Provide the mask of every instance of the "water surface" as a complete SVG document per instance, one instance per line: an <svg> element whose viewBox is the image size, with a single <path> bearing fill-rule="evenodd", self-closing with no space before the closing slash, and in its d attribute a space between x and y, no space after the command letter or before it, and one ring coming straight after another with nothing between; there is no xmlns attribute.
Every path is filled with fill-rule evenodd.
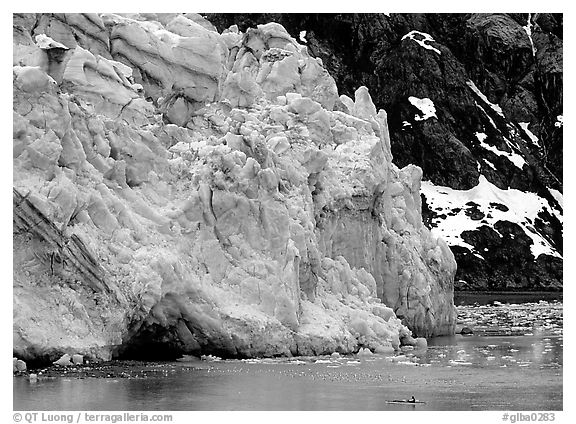
<svg viewBox="0 0 576 424"><path fill-rule="evenodd" d="M475 332L469 336L440 337L430 340L428 349L419 351L405 348L392 357L359 355L249 360L212 360L150 364L144 378L67 378L41 379L34 383L23 377L14 378L14 410L379 410L562 410L562 369L563 359L562 304L558 302L532 302L523 304L459 306L459 325L472 325ZM411 395L425 402L422 406L387 404L388 400L409 399Z"/></svg>

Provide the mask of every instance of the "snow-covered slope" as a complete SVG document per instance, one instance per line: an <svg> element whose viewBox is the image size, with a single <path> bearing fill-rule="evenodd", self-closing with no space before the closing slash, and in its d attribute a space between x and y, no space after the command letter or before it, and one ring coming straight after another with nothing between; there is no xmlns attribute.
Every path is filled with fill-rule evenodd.
<svg viewBox="0 0 576 424"><path fill-rule="evenodd" d="M532 240L531 249L534 259L543 254L549 255L561 258L559 252L550 244L545 235L539 233L534 224L540 213L548 212L556 212L550 205L548 201L533 193L512 189L503 190L490 183L484 176L480 176L479 185L469 190L455 190L448 187L437 186L425 180L422 184L422 193L429 203L429 207L437 214L432 220L433 234L443 238L452 246L460 246L470 249L476 256L481 257L482 253L478 252L476 248L463 240L462 235L465 231L473 231L484 225L492 227L499 221L505 221L518 224L526 235ZM557 215L560 220L563 216Z"/></svg>
<svg viewBox="0 0 576 424"><path fill-rule="evenodd" d="M494 228L497 222L503 221L519 225L525 235L532 240L530 247L534 261L542 254L562 259L562 255L558 250L562 246L557 246L543 230L535 227L538 220L548 216L562 224L562 194L550 187L543 197L536 193L510 188L502 189L490 182L482 172L488 168L497 173L499 171L493 162L505 160L520 169L529 167L517 143L527 141L521 139L517 130L505 121L505 117L499 105L491 103L472 81L467 81L468 85L477 98L476 106L485 113L491 126L491 132L499 134L505 143L506 150L501 150L485 141L488 137L486 133L480 132L475 133L479 147L502 158L495 160L491 156L478 158L483 162L478 164L479 177L478 184L469 190L458 190L442 186L437 186L430 181L422 181L422 193L431 211L431 224L434 234L444 238L450 246L459 246L470 250L476 257L484 259L480 250L488 250L481 245L473 246L462 239L463 232L471 232L483 226ZM528 123L521 123L520 127L535 146L539 147L538 140L528 129ZM503 119L504 124L497 125L494 120L495 115ZM510 135L515 136L515 143L508 139Z"/></svg>
<svg viewBox="0 0 576 424"><path fill-rule="evenodd" d="M466 190L437 185L430 181L422 181L422 194L427 206L427 218L433 233L445 239L455 252L463 271L459 273L458 288L557 289L562 285L562 267L563 203L562 194L550 185L558 186L558 182L550 175L538 175L538 167L535 163L535 155L545 153L538 139L529 129L529 123L514 123L508 120L499 105L490 102L472 81L466 81L474 95L476 107L482 112L486 120L483 129L474 133L476 139L471 143L477 162L479 178L475 186ZM512 182L517 188L510 187L502 176L512 171ZM532 180L531 185L522 180L522 173ZM500 242L493 242L496 234Z"/></svg>

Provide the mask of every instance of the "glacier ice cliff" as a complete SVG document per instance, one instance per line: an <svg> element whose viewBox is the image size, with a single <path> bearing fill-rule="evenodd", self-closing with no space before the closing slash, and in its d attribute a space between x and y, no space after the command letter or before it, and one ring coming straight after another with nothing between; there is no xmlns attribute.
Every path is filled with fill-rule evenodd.
<svg viewBox="0 0 576 424"><path fill-rule="evenodd" d="M280 23L296 39L303 29L309 53L321 59L336 82L340 93L353 97L358 86L367 85L377 108L387 110L393 160L400 167L413 163L423 169L422 215L425 225L449 244L458 265L454 286L456 291L560 291L563 285L563 89L563 15L547 13L349 13L327 14L270 13L211 13L206 16L221 31L234 23L242 30L272 21Z"/></svg>
<svg viewBox="0 0 576 424"><path fill-rule="evenodd" d="M233 26L219 35L207 21L195 14L18 14L14 16L13 84L13 172L14 354L25 359L54 359L63 353L78 353L100 359L146 351L194 354L208 353L238 357L348 353L364 348L387 353L418 338L454 332L453 282L456 265L448 246L422 225L420 193L421 169L412 165L399 169L393 164L385 111L377 111L366 88L358 88L354 99L338 95L336 84L323 65L278 24L270 23L241 33Z"/></svg>

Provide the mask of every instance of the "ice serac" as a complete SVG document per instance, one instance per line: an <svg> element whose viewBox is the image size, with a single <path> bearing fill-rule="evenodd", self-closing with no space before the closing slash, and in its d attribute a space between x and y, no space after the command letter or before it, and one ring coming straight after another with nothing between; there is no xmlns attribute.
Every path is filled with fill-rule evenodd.
<svg viewBox="0 0 576 424"><path fill-rule="evenodd" d="M181 15L177 15L164 26L160 22L147 20L145 15L130 17L111 14L105 14L102 19L110 32L110 49L112 57L134 68L135 80L144 86L148 96L157 101L161 97L165 107L174 107L173 103L181 99L186 103L178 108L188 107L188 103L211 101L218 100L220 96L220 84L226 72L225 66L228 50L220 35Z"/></svg>
<svg viewBox="0 0 576 424"><path fill-rule="evenodd" d="M357 89L353 108L359 121L364 123L359 140L337 146L327 168L331 171L324 174L319 185L322 190L314 199L316 208L321 211L317 219L319 243L324 254L330 256L343 255L351 265L368 270L375 278L378 296L388 305L419 335L430 336L451 333L454 323L452 281L456 266L450 250L442 240L435 237L423 226L421 216L420 185L422 174L420 168L411 165L399 170L391 161L389 138L384 111L375 116L375 108L365 87Z"/></svg>
<svg viewBox="0 0 576 424"><path fill-rule="evenodd" d="M30 33L15 38L13 138L14 174L14 350L19 358L55 360L65 354L107 359L115 355L144 355L213 354L242 357L356 352L361 348L383 353L415 341L413 337L452 333L455 319L452 290L455 262L447 246L422 225L420 211L420 168L411 165L399 170L392 162L385 111L377 112L364 86L347 105L339 97L333 78L278 24L267 24L243 34L232 28L220 36L195 14L100 15L110 35L110 57L91 51L91 42L79 37L77 46L45 34L34 42ZM61 49L58 63L51 62L51 48ZM78 18L68 17L66 22L83 22ZM33 18L19 16L20 23Z"/></svg>
<svg viewBox="0 0 576 424"><path fill-rule="evenodd" d="M38 35L45 35L69 48L73 48L80 45L94 54L110 59L109 34L106 29L100 16L94 13L49 13L45 14L13 14L14 32L24 32L29 36L34 38Z"/></svg>

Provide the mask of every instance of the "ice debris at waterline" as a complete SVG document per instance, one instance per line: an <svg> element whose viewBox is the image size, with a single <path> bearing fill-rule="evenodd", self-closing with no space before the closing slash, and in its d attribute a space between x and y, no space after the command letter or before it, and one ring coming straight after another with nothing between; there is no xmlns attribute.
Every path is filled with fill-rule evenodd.
<svg viewBox="0 0 576 424"><path fill-rule="evenodd" d="M544 332L559 335L563 334L563 303L558 301L547 302L542 300L538 302L528 302L520 304L504 304L494 301L492 305L464 305L456 307L458 312L456 331L464 334L464 328L478 335L532 335L536 332Z"/></svg>
<svg viewBox="0 0 576 424"><path fill-rule="evenodd" d="M15 357L13 359L13 372L15 373L19 372L23 372L27 370L27 366L26 362L22 360Z"/></svg>
<svg viewBox="0 0 576 424"><path fill-rule="evenodd" d="M57 360L53 362L54 365L63 366L65 366L80 365L84 363L83 355L75 354L71 356L69 354L65 354Z"/></svg>
<svg viewBox="0 0 576 424"><path fill-rule="evenodd" d="M14 227L14 353L23 358L58 358L69 350L91 359L109 359L119 352L168 350L182 354L234 356L312 355L355 352L361 347L383 353L416 342L411 332L422 337L453 333L455 321L453 298L454 257L444 242L422 225L420 195L421 169L411 165L401 169L393 165L385 111L377 111L365 86L358 89L354 99L339 95L333 79L316 59L278 24L271 23L240 33L234 26L219 35L197 14L106 14L14 15L13 83Z"/></svg>

